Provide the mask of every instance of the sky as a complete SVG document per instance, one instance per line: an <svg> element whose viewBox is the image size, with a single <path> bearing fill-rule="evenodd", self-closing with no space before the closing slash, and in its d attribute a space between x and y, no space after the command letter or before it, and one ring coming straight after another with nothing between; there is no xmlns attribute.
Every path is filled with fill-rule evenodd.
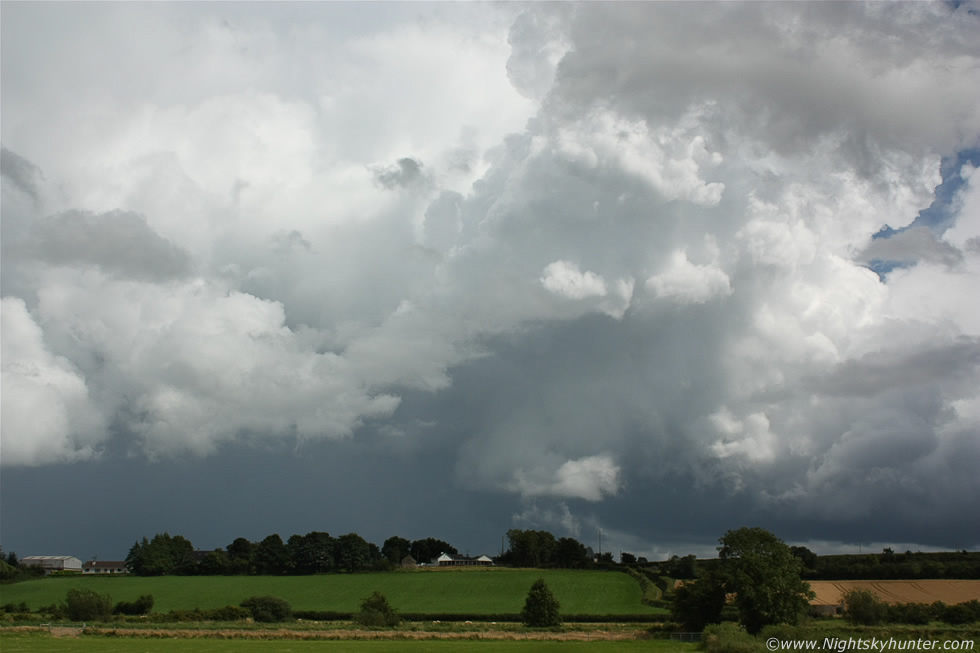
<svg viewBox="0 0 980 653"><path fill-rule="evenodd" d="M726 530L756 525L817 551L980 549L980 173L980 5L966 2L486 3L1 3L0 8L0 132L2 136L0 545L19 554L121 559L142 536L180 533L202 549L226 546L238 537L355 532L380 545L388 536L445 539L466 554L498 553L507 529L544 529L599 549L647 556L711 555Z"/></svg>

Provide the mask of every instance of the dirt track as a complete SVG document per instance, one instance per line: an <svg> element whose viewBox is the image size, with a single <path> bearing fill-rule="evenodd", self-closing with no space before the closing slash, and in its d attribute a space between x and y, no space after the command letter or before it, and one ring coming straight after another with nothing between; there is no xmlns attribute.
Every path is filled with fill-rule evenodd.
<svg viewBox="0 0 980 653"><path fill-rule="evenodd" d="M942 601L948 604L962 603L975 599L980 601L980 580L920 580L916 581L902 580L871 580L867 581L810 581L811 589L818 595L810 604L819 605L839 605L844 593L853 589L864 589L870 591L889 604L903 603L923 603L930 604L937 601Z"/></svg>

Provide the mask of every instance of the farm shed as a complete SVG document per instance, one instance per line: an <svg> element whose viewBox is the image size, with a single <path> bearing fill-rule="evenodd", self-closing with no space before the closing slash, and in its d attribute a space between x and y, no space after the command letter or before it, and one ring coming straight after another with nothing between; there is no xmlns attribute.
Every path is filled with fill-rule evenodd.
<svg viewBox="0 0 980 653"><path fill-rule="evenodd" d="M82 572L86 574L121 574L128 573L125 561L89 561L82 564Z"/></svg>
<svg viewBox="0 0 980 653"><path fill-rule="evenodd" d="M401 560L400 565L403 568L414 568L418 566L417 562L411 555L407 555Z"/></svg>
<svg viewBox="0 0 980 653"><path fill-rule="evenodd" d="M82 571L82 564L81 560L73 556L28 556L20 559L20 564L27 566L35 566L44 568L49 573L53 571Z"/></svg>

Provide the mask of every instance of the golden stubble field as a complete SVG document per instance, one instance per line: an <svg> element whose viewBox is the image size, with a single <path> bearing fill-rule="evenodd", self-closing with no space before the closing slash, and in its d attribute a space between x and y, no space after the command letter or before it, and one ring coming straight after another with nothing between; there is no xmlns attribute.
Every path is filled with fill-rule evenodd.
<svg viewBox="0 0 980 653"><path fill-rule="evenodd" d="M961 603L976 599L980 601L980 580L869 580L865 581L855 580L845 581L810 581L811 588L816 594L816 598L810 603L816 605L839 605L845 593L853 589L869 590L889 604L907 603L923 603L930 604L937 601L953 604Z"/></svg>

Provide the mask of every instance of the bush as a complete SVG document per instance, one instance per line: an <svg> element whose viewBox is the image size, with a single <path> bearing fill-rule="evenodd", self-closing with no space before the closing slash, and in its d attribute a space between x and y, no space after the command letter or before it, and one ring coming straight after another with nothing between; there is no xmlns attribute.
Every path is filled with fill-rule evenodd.
<svg viewBox="0 0 980 653"><path fill-rule="evenodd" d="M932 611L929 605L921 603L909 603L907 604L897 604L888 606L888 614L887 621L890 623L895 623L915 625L926 625L933 619Z"/></svg>
<svg viewBox="0 0 980 653"><path fill-rule="evenodd" d="M109 595L102 595L90 589L69 589L66 596L65 608L66 616L72 621L83 621L104 620L110 617L112 610L112 603Z"/></svg>
<svg viewBox="0 0 980 653"><path fill-rule="evenodd" d="M218 621L242 621L252 616L249 610L242 607L229 605L222 608L218 608L207 611L209 620Z"/></svg>
<svg viewBox="0 0 980 653"><path fill-rule="evenodd" d="M537 627L559 627L562 622L559 611L560 605L548 587L544 579L538 579L532 586L527 596L524 607L521 612L521 620L526 626Z"/></svg>
<svg viewBox="0 0 980 653"><path fill-rule="evenodd" d="M964 603L946 606L939 618L944 622L953 625L961 625L980 621L980 601L973 600Z"/></svg>
<svg viewBox="0 0 980 653"><path fill-rule="evenodd" d="M861 589L854 589L844 593L845 613L846 618L853 623L863 625L878 625L884 623L888 617L889 609L887 604L870 591Z"/></svg>
<svg viewBox="0 0 980 653"><path fill-rule="evenodd" d="M283 622L289 620L292 615L291 605L285 600L281 598L272 596L253 596L242 602L240 606L249 610L254 620L258 622L264 622L268 623L277 622Z"/></svg>
<svg viewBox="0 0 980 653"><path fill-rule="evenodd" d="M354 617L354 621L363 626L370 627L387 627L396 626L402 621L396 610L389 603L385 596L378 591L374 591L371 596L362 601L360 612Z"/></svg>
<svg viewBox="0 0 980 653"><path fill-rule="evenodd" d="M221 608L210 609L174 610L164 614L156 613L151 616L151 620L156 623L193 622L212 621L241 621L252 618L252 612L245 608L237 606L226 606Z"/></svg>
<svg viewBox="0 0 980 653"><path fill-rule="evenodd" d="M708 653L758 653L765 650L760 639L755 638L737 624L727 622L708 626L704 629L701 640L703 649Z"/></svg>
<svg viewBox="0 0 980 653"><path fill-rule="evenodd" d="M22 602L18 604L10 603L5 604L2 606L0 606L0 611L8 613L30 613L31 611L27 603L22 601Z"/></svg>
<svg viewBox="0 0 980 653"><path fill-rule="evenodd" d="M148 614L151 611L154 604L154 599L152 595L143 595L133 602L118 602L112 612L116 614L135 616Z"/></svg>

